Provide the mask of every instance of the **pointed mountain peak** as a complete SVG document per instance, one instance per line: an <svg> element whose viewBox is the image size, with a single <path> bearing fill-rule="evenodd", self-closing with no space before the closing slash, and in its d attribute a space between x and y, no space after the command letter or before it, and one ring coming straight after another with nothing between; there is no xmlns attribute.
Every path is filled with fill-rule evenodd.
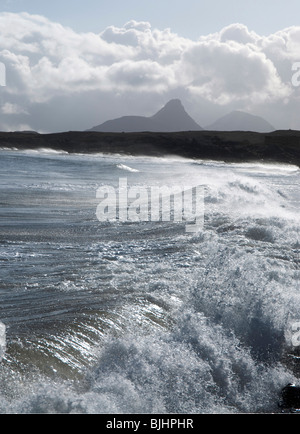
<svg viewBox="0 0 300 434"><path fill-rule="evenodd" d="M172 99L163 107L166 109L183 109L184 111L184 108L180 99Z"/></svg>
<svg viewBox="0 0 300 434"><path fill-rule="evenodd" d="M164 127L166 131L175 131L198 130L203 129L189 116L181 102L180 99L172 99L161 109L154 115L150 118L153 120L160 123Z"/></svg>
<svg viewBox="0 0 300 434"><path fill-rule="evenodd" d="M153 116L151 117L153 118L157 117L164 113L171 113L169 114L177 113L186 114L186 112L182 104L180 99L173 99L171 100L165 104L165 106L161 109Z"/></svg>
<svg viewBox="0 0 300 434"><path fill-rule="evenodd" d="M203 129L188 115L179 99L172 99L167 104L151 117L135 116L126 116L108 121L91 129L90 131L122 132L133 132L148 131L165 132L186 131L193 130L198 131Z"/></svg>

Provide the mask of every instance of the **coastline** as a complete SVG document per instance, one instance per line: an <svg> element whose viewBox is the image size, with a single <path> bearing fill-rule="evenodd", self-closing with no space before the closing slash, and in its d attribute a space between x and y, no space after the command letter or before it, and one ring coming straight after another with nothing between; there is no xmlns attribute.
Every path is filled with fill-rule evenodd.
<svg viewBox="0 0 300 434"><path fill-rule="evenodd" d="M166 133L157 132L119 133L108 133L85 131L74 131L44 134L33 132L0 132L0 148L24 150L46 148L69 153L101 153L149 156L177 156L188 158L229 162L262 162L291 164L300 167L300 131L290 130L280 130L269 133L261 133L238 131L226 132L202 130L203 131L190 131Z"/></svg>

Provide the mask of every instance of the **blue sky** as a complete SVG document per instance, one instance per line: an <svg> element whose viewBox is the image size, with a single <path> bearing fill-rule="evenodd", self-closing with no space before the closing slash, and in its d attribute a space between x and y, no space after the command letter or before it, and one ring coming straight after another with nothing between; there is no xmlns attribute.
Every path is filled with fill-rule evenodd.
<svg viewBox="0 0 300 434"><path fill-rule="evenodd" d="M270 34L287 27L299 24L300 10L300 0L294 0L168 0L54 0L0 0L0 11L20 12L25 11L32 14L41 14L52 20L71 27L78 32L92 31L96 33L111 25L120 26L133 19L137 21L149 21L153 26L161 29L168 28L184 37L195 39L202 35L217 31L230 24L238 22L246 25L249 29L263 35Z"/></svg>

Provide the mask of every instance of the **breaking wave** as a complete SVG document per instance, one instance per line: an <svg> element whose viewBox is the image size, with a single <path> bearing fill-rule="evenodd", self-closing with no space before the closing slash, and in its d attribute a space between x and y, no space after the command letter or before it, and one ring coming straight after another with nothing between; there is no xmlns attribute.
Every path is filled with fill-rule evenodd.
<svg viewBox="0 0 300 434"><path fill-rule="evenodd" d="M289 382L298 381L299 369L288 357L293 352L286 324L299 317L299 227L298 222L299 170L291 166L237 165L220 163L133 157L120 161L120 156L95 156L45 155L41 157L2 151L1 167L2 171L0 253L2 276L0 316L3 325L0 329L0 413L260 413L277 412L280 389ZM98 185L117 185L120 169L126 171L129 185L181 185L205 187L204 230L192 235L185 233L185 222L98 222L95 214L97 205L96 192Z"/></svg>

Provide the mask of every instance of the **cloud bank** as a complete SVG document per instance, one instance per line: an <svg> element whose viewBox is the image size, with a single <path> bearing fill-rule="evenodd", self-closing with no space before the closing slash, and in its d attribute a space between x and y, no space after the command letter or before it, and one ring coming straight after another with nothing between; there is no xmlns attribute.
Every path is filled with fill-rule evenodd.
<svg viewBox="0 0 300 434"><path fill-rule="evenodd" d="M297 112L299 101L299 88L292 84L292 65L300 60L300 27L291 27L267 36L258 35L240 23L235 23L215 33L201 36L196 41L181 37L168 29L159 30L151 27L151 23L131 21L125 24L122 28L111 26L98 33L78 33L44 17L22 13L0 13L0 60L6 67L6 86L0 88L1 96L0 130L32 129L45 132L87 129L110 118L130 114L151 115L171 98L179 97L195 120L204 127L222 115L234 109L244 110L263 116L277 128L300 128Z"/></svg>

